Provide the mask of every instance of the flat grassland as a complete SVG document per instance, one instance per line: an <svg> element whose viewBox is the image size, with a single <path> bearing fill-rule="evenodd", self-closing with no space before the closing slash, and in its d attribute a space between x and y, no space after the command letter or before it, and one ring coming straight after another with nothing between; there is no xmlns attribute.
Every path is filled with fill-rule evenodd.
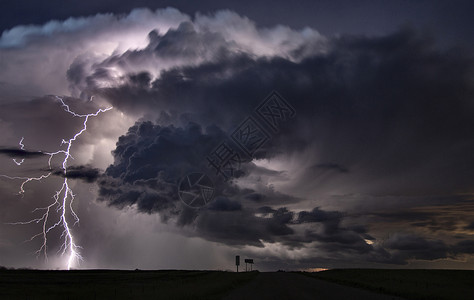
<svg viewBox="0 0 474 300"><path fill-rule="evenodd" d="M457 300L470 299L474 299L474 271L466 270L445 270L403 269L399 270L389 269L336 269L314 273L302 273L315 278L326 280L342 284L366 289L382 293L394 295L408 299L424 300L449 299Z"/></svg>
<svg viewBox="0 0 474 300"><path fill-rule="evenodd" d="M46 299L51 300L55 299L80 300L86 299L90 300L99 299L220 299L230 291L252 280L259 273L255 272L240 273L213 271L180 271L174 270L152 271L86 270L64 271L18 270L0 270L0 299L23 299L34 300Z"/></svg>
<svg viewBox="0 0 474 300"><path fill-rule="evenodd" d="M190 299L221 299L242 290L249 289L253 292L246 299L254 298L260 295L271 295L277 285L279 290L278 299L293 299L289 297L284 297L286 291L293 293L296 287L307 294L306 299L334 299L335 291L345 290L342 286L331 284L321 284L322 280L408 299L457 299L474 299L474 271L450 270L403 270L371 269L337 269L314 273L300 272L273 273L243 272L164 270L157 271L89 270L57 271L27 270L10 270L0 269L0 299L48 300L61 299L75 300L80 299ZM299 280L296 273L320 280ZM263 285L259 284L259 280L263 282L270 280L271 284ZM292 281L296 286L288 286ZM281 279L279 283L274 278Z"/></svg>

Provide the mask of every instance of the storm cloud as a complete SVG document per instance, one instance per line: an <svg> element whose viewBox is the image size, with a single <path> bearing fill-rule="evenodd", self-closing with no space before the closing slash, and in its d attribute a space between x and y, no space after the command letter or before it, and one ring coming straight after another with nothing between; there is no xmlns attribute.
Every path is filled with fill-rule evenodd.
<svg viewBox="0 0 474 300"><path fill-rule="evenodd" d="M344 165L339 171L364 166L357 174L359 178L378 181L377 188L410 194L437 193L442 186L443 191L468 191L472 168L451 168L457 165L473 165L473 160L467 155L472 149L472 104L472 83L469 79L473 64L470 55L453 51L444 53L434 49L429 39L407 28L388 36L379 38L345 37L331 41L331 50L323 54L315 50L300 62L278 57L256 58L244 53L220 56L196 66L175 67L164 71L154 81L152 75L128 75L115 87L100 88L93 84L90 89L109 100L116 107L125 111L142 110L148 114L180 111L172 122L181 126L190 121L207 126L216 125L229 132L275 87L298 111L295 123L281 131L268 146L271 155L279 151L288 155L305 151L316 153L317 142L317 157L311 158L314 165L322 171L330 166ZM389 179L402 175L417 186ZM93 72L89 81L94 82ZM349 153L344 153L344 149L351 149Z"/></svg>
<svg viewBox="0 0 474 300"><path fill-rule="evenodd" d="M66 173L64 173L64 170L57 170L52 173L55 175L60 176L72 179L78 179L86 181L84 182L92 183L96 181L99 177L101 175L101 171L99 169L90 167L91 166L72 166L68 168Z"/></svg>
<svg viewBox="0 0 474 300"><path fill-rule="evenodd" d="M0 154L2 154L12 158L30 158L39 157L45 155L45 154L39 151L30 151L18 149L7 148L5 149L0 149Z"/></svg>
<svg viewBox="0 0 474 300"><path fill-rule="evenodd" d="M378 36L344 34L328 37L311 28L294 29L284 25L264 27L244 16L228 10L190 16L174 9L155 10L137 9L126 15L105 14L50 22L42 26L19 26L3 32L0 41L0 51L5 54L0 75L1 106L0 125L6 141L0 153L5 158L38 158L44 154L29 149L48 149L76 131L83 124L66 114L50 94L69 94L65 100L81 112L112 106L114 113L94 121L77 145L78 149L66 174L56 166L52 174L78 180L79 184L94 184L98 189L93 202L125 214L155 216L183 236L240 249L273 267L288 258L303 268L317 264L348 265L353 263L403 265L416 261L456 260L472 253L472 199L474 171L474 117L474 57L462 48L440 49L432 36L409 26ZM208 174L215 186L214 199L206 206L196 209L186 206L179 198L179 182L190 173ZM224 141L244 157L231 179L223 178L210 164L208 159ZM250 117L267 138L254 153L245 155L232 136ZM290 119L273 110L278 121L278 128L268 124L257 109L274 90L295 110ZM32 127L44 133L44 137L31 130L27 132L28 151L15 148L20 132ZM45 63L40 55L59 58ZM27 65L31 71L24 74L17 70Z"/></svg>
<svg viewBox="0 0 474 300"><path fill-rule="evenodd" d="M143 49L112 56L95 65L83 81L87 83L82 90L102 97L124 112L139 114L150 120L136 125L120 139L114 152L115 162L105 173L118 189L111 189L106 178L102 183L102 198L113 206L136 205L140 211L160 212L167 221L175 215L180 225L194 225L194 234L210 240L228 244L261 246L261 241L300 247L312 242L318 242L320 251L365 253L367 260L404 263L409 259L435 259L447 257L448 246L441 242L426 242L421 238L395 236L377 248L365 240L375 240L363 227L358 231L341 225L345 213L320 210L293 212L254 185L244 189L239 183L258 175L263 182L270 182L287 171L272 174L266 166L258 172L258 160L277 161L295 158L301 169L292 181L294 189L301 188L316 194L341 182L362 193L409 196L466 191L471 188L472 169L454 167L474 164L471 154L474 146L469 128L473 128L472 107L473 86L469 76L474 66L471 56L455 50L443 52L435 48L430 38L408 27L384 37L365 37L345 36L329 40L316 36L289 49L260 53L236 39L230 41L217 26L202 26L202 19L198 18L193 22L186 22L164 33L150 32L148 45ZM208 170L205 158L219 142L225 140L246 116L251 114L268 93L275 88L296 108L297 116L294 121L284 125L260 150L257 160L242 168L247 171L230 186L220 188L229 194L197 213L180 206L175 184L187 173ZM249 199L260 199L259 204L276 208L264 220L257 217L261 209ZM149 67L160 62L174 60L178 55L184 59L168 68ZM110 68L124 71L119 78L109 73ZM302 228L304 223L307 227L304 234L296 233L292 227ZM289 38L275 29L273 35ZM307 224L321 223L317 230ZM417 249L404 247L408 245L422 245ZM235 17L238 22L246 23L245 19ZM217 14L214 23L222 16ZM196 47L187 46L191 41ZM304 162L297 157L306 157Z"/></svg>

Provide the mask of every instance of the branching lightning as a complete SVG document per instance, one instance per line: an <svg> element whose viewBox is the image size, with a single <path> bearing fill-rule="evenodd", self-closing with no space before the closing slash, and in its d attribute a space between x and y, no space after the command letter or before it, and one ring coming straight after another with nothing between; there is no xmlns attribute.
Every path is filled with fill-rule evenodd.
<svg viewBox="0 0 474 300"><path fill-rule="evenodd" d="M69 158L74 158L70 155L73 144L80 135L87 130L87 123L90 117L95 117L113 108L111 107L100 109L94 113L88 114L78 114L71 110L69 106L60 97L56 96L56 99L60 101L64 110L75 117L84 119L82 129L69 139L62 139L61 146L66 146L66 150L59 150L51 153L45 152L42 153L49 156L48 162L49 172L38 177L13 177L5 175L0 176L10 179L16 179L23 180L20 186L19 194L23 195L25 192L24 186L31 181L40 181L47 178L53 173L51 163L52 159L59 155L63 155L62 166L62 172L64 176L64 180L60 189L55 192L53 196L54 201L46 207L35 208L32 212L41 211L45 212L40 217L24 222L20 222L10 223L16 225L20 224L23 225L35 223L42 225L42 231L29 239L30 241L40 237L42 238L42 245L36 252L37 256L44 254L45 258L48 259L47 250L47 245L48 233L52 230L58 227L63 229L61 236L62 242L59 252L63 255L68 253L67 268L68 270L77 262L83 259L79 252L80 247L75 242L71 229L74 226L79 223L79 218L73 209L73 204L75 196L69 185L67 175L68 162ZM50 214L54 208L60 216L53 225L49 225L52 221L51 220ZM24 162L24 158L20 161L13 159L14 163L19 166ZM21 150L24 150L23 136L19 143Z"/></svg>

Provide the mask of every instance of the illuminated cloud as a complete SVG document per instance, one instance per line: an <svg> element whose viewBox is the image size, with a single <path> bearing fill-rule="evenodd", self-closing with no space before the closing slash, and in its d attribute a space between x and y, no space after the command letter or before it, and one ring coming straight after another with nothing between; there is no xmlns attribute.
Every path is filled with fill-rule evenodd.
<svg viewBox="0 0 474 300"><path fill-rule="evenodd" d="M92 111L98 107L112 105L115 111L90 123L90 129L77 144L74 164L65 176L79 186L91 199L88 205L107 215L101 226L119 215L131 223L134 218L154 218L155 226L212 245L236 247L265 260L265 267L283 266L283 259L293 259L302 267L349 265L356 261L362 266L379 263L404 264L416 260L456 259L472 253L472 223L457 208L474 211L466 202L472 201L474 170L472 130L474 126L472 98L474 62L471 54L458 50L440 50L428 36L413 28L404 28L381 36L345 35L327 37L308 27L296 30L284 25L264 27L244 16L228 10L190 16L171 8L155 10L137 9L125 15L104 14L49 22L43 25L18 26L3 32L0 41L0 128L4 137L0 152L7 171L17 170L10 158L26 158L28 170L41 170L37 165L42 153L59 137L69 135L79 125L61 111L51 94L70 95L67 99L79 110ZM231 182L215 178L216 198L208 206L195 210L184 205L178 197L178 184L184 175L194 172L212 173L206 157L237 128L246 117L256 115L254 110L272 90L277 90L295 109L295 116L275 131L265 126L271 137L252 158L242 163L241 172ZM105 239L109 248L121 233L80 234L84 248L98 249L97 243ZM91 210L81 219L92 224L103 222ZM13 213L7 218L23 216L11 200L7 206ZM18 138L24 136L28 151L18 149ZM35 197L34 204L41 203L41 197ZM94 183L94 192L85 183ZM144 220L143 227L153 231Z"/></svg>

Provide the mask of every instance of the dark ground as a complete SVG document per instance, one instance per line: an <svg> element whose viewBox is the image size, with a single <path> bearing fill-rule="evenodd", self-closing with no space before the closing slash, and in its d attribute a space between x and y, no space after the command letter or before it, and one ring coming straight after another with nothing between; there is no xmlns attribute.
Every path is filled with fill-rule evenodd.
<svg viewBox="0 0 474 300"><path fill-rule="evenodd" d="M174 270L150 271L82 270L76 271L0 270L0 299L71 299L233 299L402 299L398 297L409 299L474 299L474 271L428 270L394 270L349 269L345 270L333 270L315 273L281 272L272 273L246 272L239 273L214 271L178 271Z"/></svg>
<svg viewBox="0 0 474 300"><path fill-rule="evenodd" d="M409 299L431 300L442 299L454 299L452 300L474 299L474 271L468 270L409 270L367 269L343 269L339 270L332 270L315 273L303 273L306 275L317 278L355 287L362 288L389 294L396 295Z"/></svg>
<svg viewBox="0 0 474 300"><path fill-rule="evenodd" d="M227 300L246 299L260 299L264 300L277 299L294 299L303 300L307 299L330 300L348 299L355 300L399 300L403 299L395 296L386 295L362 289L338 284L313 278L296 273L277 272L275 273L261 273L253 280L248 284L234 290L223 299Z"/></svg>
<svg viewBox="0 0 474 300"><path fill-rule="evenodd" d="M73 300L120 299L220 299L232 290L248 282L258 275L258 273L239 273L211 271L178 271L174 270L152 271L125 271L103 270L55 271L13 270L15 271L0 271L0 299L20 299L27 300L45 299L52 300L56 299Z"/></svg>

